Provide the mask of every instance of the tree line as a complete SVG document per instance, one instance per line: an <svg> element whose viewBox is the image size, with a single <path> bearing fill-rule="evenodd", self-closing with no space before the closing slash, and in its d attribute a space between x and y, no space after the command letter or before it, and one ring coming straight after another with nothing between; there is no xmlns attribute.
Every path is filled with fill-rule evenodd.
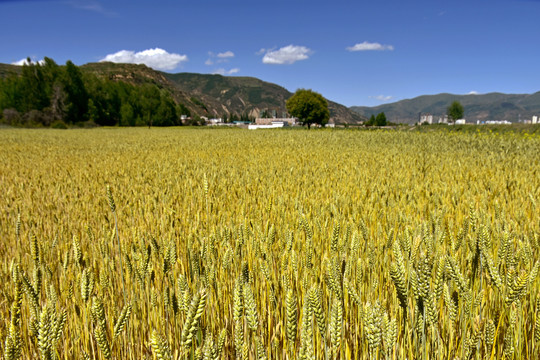
<svg viewBox="0 0 540 360"><path fill-rule="evenodd" d="M386 116L384 112L382 112L376 115L372 114L368 121L366 121L364 125L367 126L385 126L389 125Z"/></svg>
<svg viewBox="0 0 540 360"><path fill-rule="evenodd" d="M83 73L80 68L68 60L64 66L60 66L47 56L41 63L32 63L29 59L22 67L21 74L12 74L0 80L0 121L11 126L48 126L57 127L80 126L168 126L181 125L181 115L191 116L189 109L181 103L176 103L168 91L160 88L155 84L147 83L137 86L124 82L116 81L89 73Z"/></svg>

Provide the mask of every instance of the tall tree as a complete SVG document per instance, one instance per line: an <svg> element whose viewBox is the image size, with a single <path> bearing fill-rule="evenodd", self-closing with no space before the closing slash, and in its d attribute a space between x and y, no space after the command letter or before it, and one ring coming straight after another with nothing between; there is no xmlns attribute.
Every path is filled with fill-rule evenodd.
<svg viewBox="0 0 540 360"><path fill-rule="evenodd" d="M22 111L19 107L20 101L20 94L18 90L21 86L19 77L14 74L9 76L4 79L0 78L0 111L6 109L11 109L17 111Z"/></svg>
<svg viewBox="0 0 540 360"><path fill-rule="evenodd" d="M161 94L160 102L156 110L155 115L155 121L154 126L173 126L178 125L178 117L176 112L176 108L174 102L171 97L165 93Z"/></svg>
<svg viewBox="0 0 540 360"><path fill-rule="evenodd" d="M461 119L464 117L464 109L460 102L458 101L454 101L447 109L447 114L449 118L455 122L456 120Z"/></svg>
<svg viewBox="0 0 540 360"><path fill-rule="evenodd" d="M376 119L374 114L372 114L369 119L370 120L366 121L364 125L367 126L374 126L376 122Z"/></svg>
<svg viewBox="0 0 540 360"><path fill-rule="evenodd" d="M297 118L305 125L307 125L309 129L312 124L318 124L324 126L328 121L330 116L328 107L328 103L324 97L320 94L311 90L298 89L292 97L287 100L286 105L287 111L293 116Z"/></svg>
<svg viewBox="0 0 540 360"><path fill-rule="evenodd" d="M83 81L80 69L69 60L66 63L64 78L64 88L66 95L66 121L73 123L85 121L88 115L88 94Z"/></svg>
<svg viewBox="0 0 540 360"><path fill-rule="evenodd" d="M378 126L385 126L387 125L387 121L386 116L384 112L380 112L375 119L375 125Z"/></svg>
<svg viewBox="0 0 540 360"><path fill-rule="evenodd" d="M159 89L155 85L149 84L144 84L140 89L140 99L139 99L141 106L142 117L145 122L148 126L152 126L153 120L156 110L160 104L161 100Z"/></svg>
<svg viewBox="0 0 540 360"><path fill-rule="evenodd" d="M135 117L134 110L130 103L126 101L121 105L120 112L120 120L119 125L122 126L135 126L135 122L136 118Z"/></svg>
<svg viewBox="0 0 540 360"><path fill-rule="evenodd" d="M44 57L42 65L44 79L45 79L47 95L49 99L49 109L52 120L62 120L64 117L64 106L66 95L61 81L62 75L62 70L52 58Z"/></svg>
<svg viewBox="0 0 540 360"><path fill-rule="evenodd" d="M22 68L22 72L20 80L20 86L18 90L19 94L20 103L17 107L20 112L28 112L32 110L42 110L49 105L49 97L47 96L46 83L42 67L40 64L33 63L29 57Z"/></svg>

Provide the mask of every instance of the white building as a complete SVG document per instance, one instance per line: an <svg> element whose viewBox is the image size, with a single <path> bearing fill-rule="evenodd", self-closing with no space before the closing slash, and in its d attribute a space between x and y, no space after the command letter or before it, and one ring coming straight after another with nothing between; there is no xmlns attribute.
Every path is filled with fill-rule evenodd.
<svg viewBox="0 0 540 360"><path fill-rule="evenodd" d="M287 122L279 121L272 121L271 123L267 124L250 124L248 125L248 129L252 130L259 129L263 129L282 128L288 126L289 126Z"/></svg>
<svg viewBox="0 0 540 360"><path fill-rule="evenodd" d="M448 124L448 115L444 115L444 117L439 117L438 123L441 124Z"/></svg>
<svg viewBox="0 0 540 360"><path fill-rule="evenodd" d="M488 120L484 122L486 123L484 124L491 125L508 125L512 123L506 120Z"/></svg>
<svg viewBox="0 0 540 360"><path fill-rule="evenodd" d="M207 120L207 124L210 125L219 125L223 123L223 122L222 118L214 118Z"/></svg>
<svg viewBox="0 0 540 360"><path fill-rule="evenodd" d="M538 115L537 117L536 115L532 117L532 124L536 124L540 122L539 121Z"/></svg>
<svg viewBox="0 0 540 360"><path fill-rule="evenodd" d="M466 124L466 120L464 119L459 119L455 121L455 124L458 125L462 125Z"/></svg>
<svg viewBox="0 0 540 360"><path fill-rule="evenodd" d="M428 124L432 124L433 122L433 115L428 113L426 114L422 114L420 115L419 124L427 123Z"/></svg>
<svg viewBox="0 0 540 360"><path fill-rule="evenodd" d="M271 125L275 123L283 123L285 127L286 126L292 126L296 124L296 119L294 118L258 118L254 121L256 125Z"/></svg>

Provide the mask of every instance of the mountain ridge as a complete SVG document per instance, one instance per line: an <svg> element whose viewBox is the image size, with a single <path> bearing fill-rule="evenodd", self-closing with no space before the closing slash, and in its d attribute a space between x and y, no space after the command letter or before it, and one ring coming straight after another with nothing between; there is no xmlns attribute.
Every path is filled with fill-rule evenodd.
<svg viewBox="0 0 540 360"><path fill-rule="evenodd" d="M192 116L207 117L231 117L231 115L257 118L261 112L266 110L270 114L275 113L277 117L281 117L286 111L285 102L293 93L279 85L261 80L255 77L239 76L226 76L217 74L181 73L169 73L155 70L143 64L130 64L105 62L83 64L79 67L83 73L95 75L115 81L120 81L135 85L153 84L169 93L176 103L184 106ZM327 99L330 111L331 121L340 124L359 124L367 119L352 111L347 107ZM0 63L0 78L4 78L13 74L20 75L22 70L21 66Z"/></svg>
<svg viewBox="0 0 540 360"><path fill-rule="evenodd" d="M367 117L373 114L384 112L389 121L399 123L416 123L419 119L419 114L433 114L435 122L446 114L447 107L454 101L459 101L464 107L464 117L469 122L492 120L507 120L513 122L525 119L529 119L534 115L540 115L540 91L532 94L508 94L497 92L482 94L472 94L462 95L447 93L443 93L431 95L422 95L414 98L401 100L396 102L371 107L365 106L353 106L349 109Z"/></svg>

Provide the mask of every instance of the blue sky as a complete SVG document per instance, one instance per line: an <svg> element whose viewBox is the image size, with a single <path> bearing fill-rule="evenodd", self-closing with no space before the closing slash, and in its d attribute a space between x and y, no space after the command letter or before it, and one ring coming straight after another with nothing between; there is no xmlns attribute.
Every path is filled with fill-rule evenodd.
<svg viewBox="0 0 540 360"><path fill-rule="evenodd" d="M291 91L301 88L308 88L319 92L329 99L347 105L377 105L426 94L448 92L457 94L497 92L516 93L532 93L540 90L540 0L488 0L450 1L428 0L422 1L384 0L380 1L260 0L165 0L161 1L123 0L96 1L92 0L41 0L27 1L0 0L1 27L0 38L0 63L16 63L29 56L36 62L46 56L63 65L68 59L79 65L105 60L124 62L143 62L154 68L170 72L218 73L234 76L251 76L281 85Z"/></svg>

